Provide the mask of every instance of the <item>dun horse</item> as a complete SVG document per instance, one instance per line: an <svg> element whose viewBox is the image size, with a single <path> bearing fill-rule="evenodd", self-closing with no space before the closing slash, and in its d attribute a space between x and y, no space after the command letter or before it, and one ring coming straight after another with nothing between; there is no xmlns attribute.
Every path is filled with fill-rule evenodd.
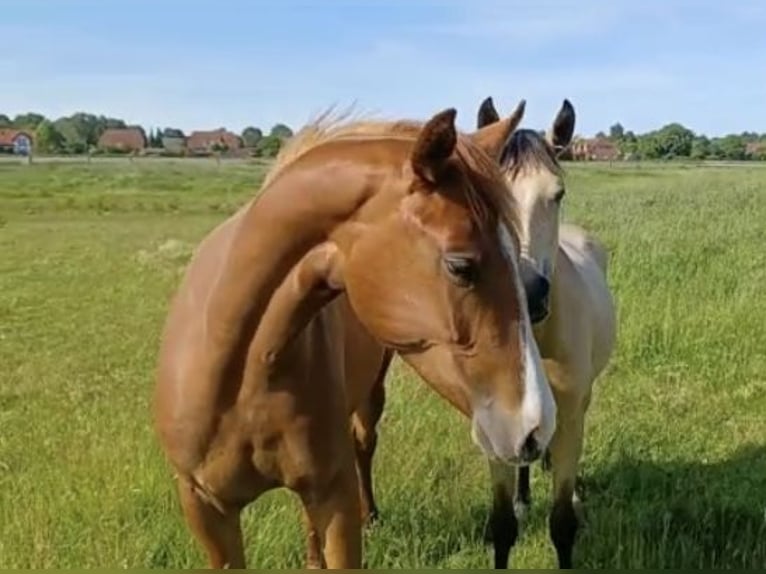
<svg viewBox="0 0 766 574"><path fill-rule="evenodd" d="M545 458L552 471L553 505L549 520L550 534L557 552L560 568L571 568L573 547L578 526L575 485L578 467L583 447L585 417L591 398L592 385L609 361L616 342L616 318L613 300L607 282L607 252L597 239L580 228L572 225L559 225L560 210L565 194L562 169L557 158L570 143L574 131L575 113L570 101L565 100L545 138L534 130L520 129L513 134L500 157L509 190L519 211L521 256L525 287L536 339L558 408L557 428ZM496 567L505 567L517 534L517 517L511 502L515 498L517 511L523 511L530 501L529 466L521 467L517 475L493 464L494 504L490 522L494 537ZM479 107L478 128L485 128L500 120L490 97Z"/></svg>
<svg viewBox="0 0 766 574"><path fill-rule="evenodd" d="M607 364L615 345L616 321L613 300L606 281L607 254L597 240L573 225L560 225L560 208L565 192L562 169L557 157L569 145L574 131L575 115L573 107L566 99L545 137L526 129L515 131L501 151L500 160L506 179L507 190L516 210L518 239L521 254L520 269L535 337L557 405L557 427L545 458L553 471L553 506L549 520L550 535L556 550L560 568L570 568L577 527L575 481L583 444L584 419L590 402L592 384ZM523 516L530 501L529 468L528 464L509 466L502 461L490 459L490 473L493 486L493 504L488 533L493 540L495 568L506 568L511 550L518 536L518 518ZM377 514L370 469L377 439L376 426L384 407L383 372L370 396L370 401L354 413L358 463L362 485L362 506L373 519ZM490 97L480 107L478 118L479 131L496 124L500 119ZM523 100L512 115L519 122L526 106Z"/></svg>
<svg viewBox="0 0 766 574"><path fill-rule="evenodd" d="M287 487L299 495L313 546L319 549L315 564L334 568L362 566L360 503L349 415L369 402L373 384L385 368L389 349L397 351L430 386L471 419L472 437L488 458L507 463L531 463L547 446L555 430L555 406L532 334L518 272L515 211L497 162L504 143L517 124L513 117L495 123L469 137L455 131L455 110L447 109L424 123L316 122L303 129L282 152L257 196L204 238L192 258L166 318L158 362L154 407L158 438L177 475L180 500L188 525L214 567L245 567L240 510L270 488Z"/></svg>

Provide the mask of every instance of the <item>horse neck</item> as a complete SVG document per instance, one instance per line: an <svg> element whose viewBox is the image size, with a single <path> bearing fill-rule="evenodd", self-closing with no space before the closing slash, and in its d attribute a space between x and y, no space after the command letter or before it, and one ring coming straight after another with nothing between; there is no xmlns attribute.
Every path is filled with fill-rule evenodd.
<svg viewBox="0 0 766 574"><path fill-rule="evenodd" d="M566 311L565 306L567 294L567 275L572 274L571 261L560 244L557 248L557 259L553 274L550 279L550 303L549 314L545 321L541 324L533 326L534 333L541 355L545 358L550 358L558 352L558 339L562 326L561 322L565 316Z"/></svg>
<svg viewBox="0 0 766 574"><path fill-rule="evenodd" d="M230 245L208 298L207 313L208 336L213 337L219 348L232 349L256 329L276 290L291 270L310 251L325 241L330 234L349 219L379 189L371 179L371 169L362 160L331 164L325 154L313 154L287 168L249 205L235 224ZM353 143L348 142L349 152L354 153ZM377 172L383 175L378 165Z"/></svg>

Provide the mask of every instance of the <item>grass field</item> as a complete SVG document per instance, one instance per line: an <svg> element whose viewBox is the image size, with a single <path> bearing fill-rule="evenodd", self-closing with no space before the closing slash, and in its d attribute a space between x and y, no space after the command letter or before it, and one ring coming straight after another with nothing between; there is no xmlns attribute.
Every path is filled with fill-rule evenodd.
<svg viewBox="0 0 766 574"><path fill-rule="evenodd" d="M171 478L151 431L148 405L159 332L167 302L195 242L257 188L262 168L248 164L95 163L0 167L0 568L95 567L200 567L205 562L181 520ZM616 167L570 165L564 217L594 231L611 249L610 279L619 309L619 345L608 372L598 381L590 414L584 463L587 521L574 552L576 565L589 568L766 567L766 168ZM405 368L398 364L389 379L389 403L384 419L375 475L382 518L364 539L369 567L490 567L490 555L481 538L490 499L486 464L470 441L466 422L439 400ZM302 566L303 544L295 500L285 492L272 492L246 511L246 538L250 567ZM534 468L534 507L514 555L514 567L555 568L554 554L547 535L548 476Z"/></svg>

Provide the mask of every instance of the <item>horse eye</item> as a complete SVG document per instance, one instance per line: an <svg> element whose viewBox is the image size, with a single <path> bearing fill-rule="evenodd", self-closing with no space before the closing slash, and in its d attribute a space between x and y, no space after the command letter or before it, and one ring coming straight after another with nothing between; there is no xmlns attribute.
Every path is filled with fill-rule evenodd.
<svg viewBox="0 0 766 574"><path fill-rule="evenodd" d="M468 286L476 282L478 271L478 265L475 259L462 256L444 256L444 265L446 270L455 281L462 286Z"/></svg>
<svg viewBox="0 0 766 574"><path fill-rule="evenodd" d="M553 199L556 204L560 204L564 197L566 192L565 188L561 188L555 194Z"/></svg>

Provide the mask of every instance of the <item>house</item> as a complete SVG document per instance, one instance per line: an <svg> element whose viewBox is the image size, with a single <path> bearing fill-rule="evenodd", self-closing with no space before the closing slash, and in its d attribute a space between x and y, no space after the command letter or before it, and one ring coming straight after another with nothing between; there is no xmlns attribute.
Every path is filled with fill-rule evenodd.
<svg viewBox="0 0 766 574"><path fill-rule="evenodd" d="M161 138L162 142L162 146L166 151L175 155L181 155L185 151L186 145L186 138L178 136L164 136Z"/></svg>
<svg viewBox="0 0 766 574"><path fill-rule="evenodd" d="M0 153L12 153L18 155L29 155L32 150L33 142L33 138L30 132L23 130L8 128L0 128Z"/></svg>
<svg viewBox="0 0 766 574"><path fill-rule="evenodd" d="M192 153L208 153L212 151L233 150L239 150L242 146L242 139L237 135L223 128L209 131L195 131L190 134L186 141L186 147Z"/></svg>
<svg viewBox="0 0 766 574"><path fill-rule="evenodd" d="M754 141L746 143L745 150L745 155L749 158L757 159L766 158L766 142Z"/></svg>
<svg viewBox="0 0 766 574"><path fill-rule="evenodd" d="M620 159L620 151L618 145L610 139L601 137L587 139L579 139L572 143L572 153L573 159L585 161L591 160L596 161L610 161Z"/></svg>
<svg viewBox="0 0 766 574"><path fill-rule="evenodd" d="M147 142L145 134L142 128L136 127L130 128L116 128L106 129L98 141L98 148L107 151L133 152L143 150L147 147Z"/></svg>

